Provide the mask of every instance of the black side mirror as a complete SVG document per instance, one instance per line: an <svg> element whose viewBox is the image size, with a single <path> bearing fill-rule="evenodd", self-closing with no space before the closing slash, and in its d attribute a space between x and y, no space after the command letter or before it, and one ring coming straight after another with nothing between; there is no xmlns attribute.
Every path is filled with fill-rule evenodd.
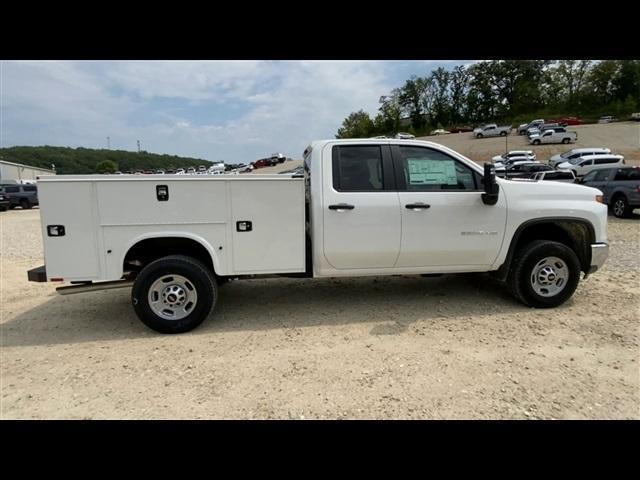
<svg viewBox="0 0 640 480"><path fill-rule="evenodd" d="M496 180L495 167L490 163L484 163L484 176L483 180L484 186L484 192L482 195L482 200L484 204L489 205L494 205L497 203L499 195L499 186Z"/></svg>

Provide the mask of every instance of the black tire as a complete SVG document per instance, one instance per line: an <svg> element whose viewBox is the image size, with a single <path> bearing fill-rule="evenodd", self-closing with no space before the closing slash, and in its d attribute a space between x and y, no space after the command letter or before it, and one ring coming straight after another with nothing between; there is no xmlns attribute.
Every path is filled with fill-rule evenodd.
<svg viewBox="0 0 640 480"><path fill-rule="evenodd" d="M540 140L537 140L537 139L533 141L533 144L536 145L540 145L541 141L540 143Z"/></svg>
<svg viewBox="0 0 640 480"><path fill-rule="evenodd" d="M3 212L8 210L8 207L6 207L2 206L1 208L0 206L0 211Z"/></svg>
<svg viewBox="0 0 640 480"><path fill-rule="evenodd" d="M563 138L562 143L563 144L568 144L570 141L570 139L568 138Z"/></svg>
<svg viewBox="0 0 640 480"><path fill-rule="evenodd" d="M572 296L578 285L580 278L580 262L575 252L565 244L548 240L535 240L523 246L516 252L507 281L507 286L511 294L522 303L528 306L538 308L551 308L561 305ZM532 276L538 264L547 257L556 257L564 261L568 271L568 277L562 289L556 294L552 296L544 296L537 293L532 285Z"/></svg>
<svg viewBox="0 0 640 480"><path fill-rule="evenodd" d="M507 132L503 131L501 133L500 131L500 136L506 136L507 134Z"/></svg>
<svg viewBox="0 0 640 480"><path fill-rule="evenodd" d="M476 138L480 139L483 138L483 134L479 133L476 135Z"/></svg>
<svg viewBox="0 0 640 480"><path fill-rule="evenodd" d="M612 200L611 205L611 209L614 215L619 218L629 218L632 214L632 209L629 204L627 198L621 194L617 194Z"/></svg>
<svg viewBox="0 0 640 480"><path fill-rule="evenodd" d="M32 207L32 206L28 199L23 198L23 199L20 200L20 205L22 208L23 209L31 209Z"/></svg>
<svg viewBox="0 0 640 480"><path fill-rule="evenodd" d="M218 294L218 287L213 274L203 263L191 257L179 255L174 255L161 258L145 266L136 278L132 291L132 301L135 312L142 322L150 328L158 332L172 334L187 332L197 327L210 313L217 302ZM154 282L163 276L172 274L179 275L187 279L197 293L197 300L193 309L187 316L179 320L165 319L154 312L149 303L149 292Z"/></svg>

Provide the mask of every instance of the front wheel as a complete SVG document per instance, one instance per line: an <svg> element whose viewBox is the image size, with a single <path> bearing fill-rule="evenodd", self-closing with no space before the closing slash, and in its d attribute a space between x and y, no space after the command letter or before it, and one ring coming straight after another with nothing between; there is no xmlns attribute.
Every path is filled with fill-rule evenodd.
<svg viewBox="0 0 640 480"><path fill-rule="evenodd" d="M480 133L476 135L476 138L480 139L483 138L483 134Z"/></svg>
<svg viewBox="0 0 640 480"><path fill-rule="evenodd" d="M218 289L213 274L202 262L188 256L174 255L158 259L144 267L137 277L132 290L132 302L136 313L142 322L150 328L161 333L182 333L194 329L208 316L217 301Z"/></svg>
<svg viewBox="0 0 640 480"><path fill-rule="evenodd" d="M500 131L500 136L506 136L507 134L507 132L503 131L501 133Z"/></svg>
<svg viewBox="0 0 640 480"><path fill-rule="evenodd" d="M573 295L579 282L580 274L580 262L575 252L564 244L558 242L546 240L536 240L520 248L515 256L507 282L509 290L520 301L528 306L538 308L549 308L561 305Z"/></svg>
<svg viewBox="0 0 640 480"><path fill-rule="evenodd" d="M541 141L540 143L540 140L534 140L533 143L535 145L540 145Z"/></svg>
<svg viewBox="0 0 640 480"><path fill-rule="evenodd" d="M625 196L621 195L615 197L612 204L612 209L615 216L619 218L626 218L631 216L632 210Z"/></svg>

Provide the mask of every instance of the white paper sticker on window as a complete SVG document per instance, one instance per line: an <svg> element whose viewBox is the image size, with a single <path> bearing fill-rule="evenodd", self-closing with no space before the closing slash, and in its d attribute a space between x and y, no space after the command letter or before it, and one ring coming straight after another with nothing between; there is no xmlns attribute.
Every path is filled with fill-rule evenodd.
<svg viewBox="0 0 640 480"><path fill-rule="evenodd" d="M409 183L412 185L457 185L458 182L455 167L455 162L451 160L412 159L407 160L408 165Z"/></svg>

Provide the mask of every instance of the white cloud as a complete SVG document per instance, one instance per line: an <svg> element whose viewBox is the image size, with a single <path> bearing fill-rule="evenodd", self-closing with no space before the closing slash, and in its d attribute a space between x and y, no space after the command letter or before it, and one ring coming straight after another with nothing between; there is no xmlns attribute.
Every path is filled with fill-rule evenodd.
<svg viewBox="0 0 640 480"><path fill-rule="evenodd" d="M0 98L2 105L2 124L0 139L1 146L52 144L104 148L108 134L113 147L134 150L136 140L140 138L143 149L154 152L193 156L214 160L221 159L231 162L253 160L276 151L298 158L309 141L333 137L342 120L351 112L362 108L375 115L380 95L399 85L390 80L389 70L394 64L376 61L216 61L209 62L163 61L125 62L2 62L0 74ZM419 64L423 72L427 65Z"/></svg>

